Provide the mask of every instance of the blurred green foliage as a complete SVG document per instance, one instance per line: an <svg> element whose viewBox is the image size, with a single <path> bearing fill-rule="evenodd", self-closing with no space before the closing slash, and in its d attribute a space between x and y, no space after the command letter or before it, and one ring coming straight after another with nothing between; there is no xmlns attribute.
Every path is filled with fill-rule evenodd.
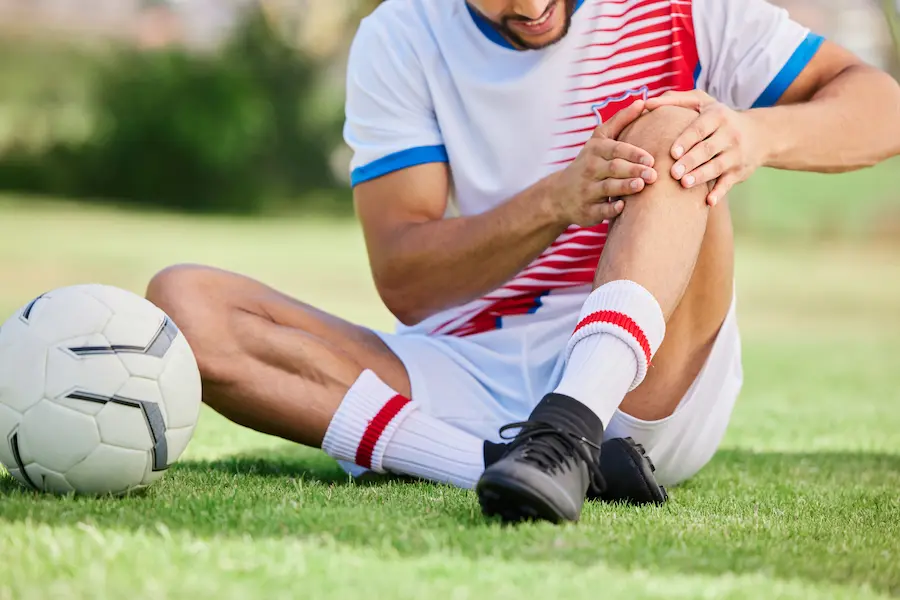
<svg viewBox="0 0 900 600"><path fill-rule="evenodd" d="M215 54L197 54L171 49L150 52L121 48L98 59L87 104L92 126L82 140L55 139L45 144L20 144L9 146L0 158L0 188L68 197L90 197L193 212L258 213L275 200L315 196L312 192L337 188L329 163L332 152L340 142L341 102L324 102L320 99L322 66L281 41L258 12L251 12L229 43Z"/></svg>

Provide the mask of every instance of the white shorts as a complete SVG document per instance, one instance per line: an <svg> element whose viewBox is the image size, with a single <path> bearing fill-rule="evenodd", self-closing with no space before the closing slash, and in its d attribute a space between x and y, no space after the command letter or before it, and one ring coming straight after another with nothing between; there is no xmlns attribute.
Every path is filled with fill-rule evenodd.
<svg viewBox="0 0 900 600"><path fill-rule="evenodd" d="M466 337L376 333L404 363L411 381L412 397L428 414L482 439L500 442L498 431L505 424L525 420L542 397L556 388L561 378L566 344L577 323L578 312L567 311L564 316L539 322L515 323L516 317L505 318L503 329ZM616 413L606 430L605 438L631 437L644 446L657 468L656 476L663 485L674 485L696 474L714 455L724 435L743 381L740 340L735 308L733 304L715 342L708 360L672 415L662 420L650 422L635 418L620 411ZM553 303L556 299L551 296L544 303Z"/></svg>

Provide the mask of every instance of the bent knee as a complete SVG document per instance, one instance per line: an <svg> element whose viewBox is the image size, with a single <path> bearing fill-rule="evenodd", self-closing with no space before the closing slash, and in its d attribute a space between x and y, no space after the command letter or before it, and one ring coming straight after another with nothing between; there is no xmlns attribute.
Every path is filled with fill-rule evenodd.
<svg viewBox="0 0 900 600"><path fill-rule="evenodd" d="M698 116L698 111L674 106L664 106L642 116L623 131L618 140L640 147L653 155L658 159L665 157L672 161L670 154L672 146L678 137L688 129Z"/></svg>
<svg viewBox="0 0 900 600"><path fill-rule="evenodd" d="M212 306L219 304L218 299L224 296L221 292L220 272L214 269L197 265L185 264L169 267L159 272L150 280L146 292L146 298L166 313L182 329L190 328Z"/></svg>
<svg viewBox="0 0 900 600"><path fill-rule="evenodd" d="M213 268L184 264L169 267L156 274L147 285L146 298L166 313L183 333L193 351L204 382L218 381L229 372L223 358L229 351L227 273Z"/></svg>

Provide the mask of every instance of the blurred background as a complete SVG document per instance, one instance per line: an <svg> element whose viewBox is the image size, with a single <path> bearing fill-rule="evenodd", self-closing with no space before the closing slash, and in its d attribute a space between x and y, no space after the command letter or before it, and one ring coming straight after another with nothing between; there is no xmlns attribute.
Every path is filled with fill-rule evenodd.
<svg viewBox="0 0 900 600"><path fill-rule="evenodd" d="M341 140L344 67L348 47L360 18L372 10L376 0L0 0L0 190L61 198L87 199L193 212L265 214L316 210L350 214L347 174L348 153ZM890 191L847 179L848 185L820 191L812 206L832 213L809 221L805 202L799 216L770 223L768 213L788 200L797 203L795 179L774 178L749 187L760 209L740 201L739 227L802 227L819 235L850 226L856 230L898 218L890 212ZM851 49L870 62L897 73L900 68L882 8L898 0L782 0L798 20ZM847 221L839 208L845 190L870 196L872 209Z"/></svg>
<svg viewBox="0 0 900 600"><path fill-rule="evenodd" d="M348 181L349 154L342 141L344 69L348 47L360 19L379 3L371 0L0 0L0 274L0 310L10 311L35 294L66 283L101 281L140 291L154 271L170 262L199 261L243 271L356 320L389 328L390 320L371 288L361 236L354 221ZM900 227L900 162L893 161L869 170L839 177L764 171L736 191L732 199L747 297L770 304L777 273L798 300L812 293L829 298L823 310L840 312L860 301L846 278L867 275L866 282L880 282L872 306L897 306L900 296L881 296L896 272L860 269L894 264ZM900 0L780 0L797 19L897 76L900 66L885 10L897 11ZM807 305L801 303L784 318L798 324L811 317ZM850 272L835 278L835 261L845 261ZM759 321L771 323L777 316L770 306ZM803 277L821 274L821 290ZM900 322L893 310L885 318Z"/></svg>
<svg viewBox="0 0 900 600"><path fill-rule="evenodd" d="M506 578L528 568L523 586L552 571L544 590L573 571L565 561L576 553L598 578L639 577L650 593L700 597L728 594L756 597L764 581L771 596L840 597L897 593L898 501L895 485L900 441L900 160L856 173L834 176L761 171L730 198L736 229L737 309L742 331L745 384L719 457L701 477L678 490L671 514L640 513L635 518L655 525L650 538L627 528L632 517L615 507L611 537L620 560L595 550L597 539L570 531L544 538L528 529L519 555L502 553L503 546L456 498L440 490L412 496L395 487L359 489L318 483L303 473L335 468L328 459L240 428L206 409L184 461L158 493L108 505L0 494L0 558L0 597L87 597L122 597L106 590L126 589L130 597L181 597L197 588L200 596L237 597L252 585L272 597L291 593L299 572L310 597L350 595L403 581L402 593L423 597L420 579L438 578L460 598L459 569L484 572L480 556L500 557L487 582L510 593ZM68 284L103 283L142 293L153 274L172 263L195 262L241 272L346 319L382 330L394 327L372 284L361 230L353 216L341 130L345 55L359 21L378 2L370 0L0 0L0 322L37 295ZM784 0L797 19L896 75L900 74L884 9L899 10L900 0ZM420 520L406 518L411 505L425 507ZM231 508L216 512L219 495ZM651 539L652 553L637 552Z"/></svg>

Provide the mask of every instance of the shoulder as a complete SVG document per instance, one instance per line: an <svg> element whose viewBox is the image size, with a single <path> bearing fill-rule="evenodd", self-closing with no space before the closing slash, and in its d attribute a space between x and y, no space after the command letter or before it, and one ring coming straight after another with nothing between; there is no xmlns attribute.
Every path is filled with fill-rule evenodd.
<svg viewBox="0 0 900 600"><path fill-rule="evenodd" d="M354 38L351 52L359 58L393 55L395 59L413 61L416 56L431 51L435 46L435 36L442 10L441 3L448 0L385 0L369 15L362 20Z"/></svg>
<svg viewBox="0 0 900 600"><path fill-rule="evenodd" d="M425 107L431 104L431 78L429 74L440 55L439 45L436 36L446 34L446 28L440 26L442 14L446 9L441 4L453 4L464 0L387 0L361 22L352 44L347 65L347 106L357 106L361 103L369 103L375 98L381 101L391 97L391 102Z"/></svg>

